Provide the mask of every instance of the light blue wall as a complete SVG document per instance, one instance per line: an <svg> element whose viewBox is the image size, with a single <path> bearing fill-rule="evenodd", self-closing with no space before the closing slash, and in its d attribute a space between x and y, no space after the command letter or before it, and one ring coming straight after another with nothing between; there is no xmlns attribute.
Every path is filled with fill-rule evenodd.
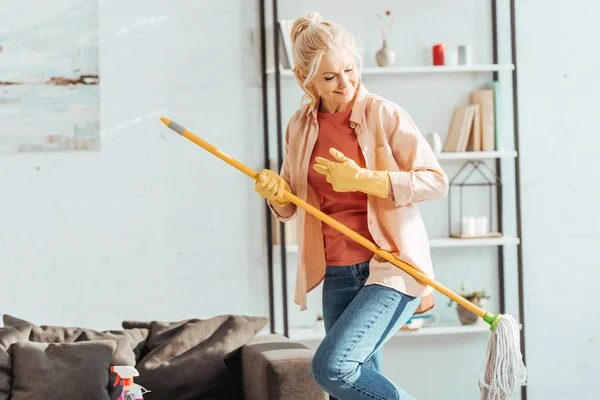
<svg viewBox="0 0 600 400"><path fill-rule="evenodd" d="M165 114L256 169L262 166L262 128L259 42L257 4L244 1L178 2L176 6L159 1L100 1L98 17L100 123L103 141L99 152L0 154L0 178L2 193L0 212L0 260L1 270L0 311L42 323L83 325L105 329L117 327L124 318L173 320L227 313L268 315L267 277L264 254L263 202L252 190L252 181L205 151L167 129L158 119ZM43 9L33 8L21 18L42 22L50 17ZM78 6L66 0L55 9Z"/></svg>

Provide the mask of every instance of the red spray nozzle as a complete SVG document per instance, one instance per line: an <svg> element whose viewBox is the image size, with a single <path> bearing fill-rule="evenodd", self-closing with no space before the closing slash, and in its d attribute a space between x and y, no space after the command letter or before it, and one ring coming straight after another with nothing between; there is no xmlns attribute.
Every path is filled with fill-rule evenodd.
<svg viewBox="0 0 600 400"><path fill-rule="evenodd" d="M130 386L134 384L133 376L139 376L138 372L135 368L128 366L111 366L110 369L111 372L115 372L117 376L113 386L117 385L122 378L123 381L123 386Z"/></svg>

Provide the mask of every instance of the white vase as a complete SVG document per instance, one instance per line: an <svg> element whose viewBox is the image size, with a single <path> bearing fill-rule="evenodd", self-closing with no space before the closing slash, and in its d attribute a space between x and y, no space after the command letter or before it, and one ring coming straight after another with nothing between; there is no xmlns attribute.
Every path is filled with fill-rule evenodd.
<svg viewBox="0 0 600 400"><path fill-rule="evenodd" d="M442 151L442 143L440 135L436 132L432 132L428 134L427 133L426 138L430 145L433 151L436 155L440 154Z"/></svg>
<svg viewBox="0 0 600 400"><path fill-rule="evenodd" d="M387 67L393 65L395 62L395 52L388 48L385 39L383 42L382 48L377 51L376 56L376 60L377 64L381 67Z"/></svg>
<svg viewBox="0 0 600 400"><path fill-rule="evenodd" d="M315 324L315 331L321 332L325 332L324 320L317 320Z"/></svg>

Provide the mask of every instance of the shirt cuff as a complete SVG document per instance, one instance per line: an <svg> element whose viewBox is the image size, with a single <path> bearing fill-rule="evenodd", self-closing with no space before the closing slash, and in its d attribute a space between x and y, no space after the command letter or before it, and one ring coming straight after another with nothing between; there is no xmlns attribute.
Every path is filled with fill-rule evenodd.
<svg viewBox="0 0 600 400"><path fill-rule="evenodd" d="M283 222L286 222L293 219L296 216L297 206L291 202L284 206L285 207L280 207L275 205L268 200L267 203L273 214L277 219Z"/></svg>
<svg viewBox="0 0 600 400"><path fill-rule="evenodd" d="M413 192L411 182L411 177L409 172L399 171L392 172L388 172L390 180L392 199L397 207L404 206L410 204L412 200L413 196Z"/></svg>

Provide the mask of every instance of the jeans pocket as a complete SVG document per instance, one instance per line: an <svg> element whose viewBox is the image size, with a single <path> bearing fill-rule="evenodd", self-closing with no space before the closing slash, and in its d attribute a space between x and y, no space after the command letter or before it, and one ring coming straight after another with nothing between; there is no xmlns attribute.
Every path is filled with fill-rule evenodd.
<svg viewBox="0 0 600 400"><path fill-rule="evenodd" d="M370 275L369 262L364 262L357 265L357 277L359 285L362 286L364 285Z"/></svg>

